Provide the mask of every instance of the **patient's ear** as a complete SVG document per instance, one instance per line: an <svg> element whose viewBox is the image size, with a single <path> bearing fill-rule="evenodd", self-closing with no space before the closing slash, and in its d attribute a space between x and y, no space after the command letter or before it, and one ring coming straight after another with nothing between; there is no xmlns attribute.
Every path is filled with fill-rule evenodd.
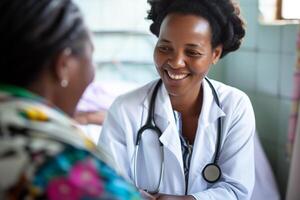
<svg viewBox="0 0 300 200"><path fill-rule="evenodd" d="M70 48L66 48L58 55L56 60L54 64L54 74L55 78L59 84L63 87L67 87L70 79L72 66L72 59L71 53L72 53Z"/></svg>

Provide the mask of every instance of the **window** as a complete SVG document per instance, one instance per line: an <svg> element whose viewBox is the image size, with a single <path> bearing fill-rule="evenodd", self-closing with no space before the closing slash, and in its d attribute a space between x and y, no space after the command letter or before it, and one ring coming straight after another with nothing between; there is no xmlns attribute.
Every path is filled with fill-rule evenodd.
<svg viewBox="0 0 300 200"><path fill-rule="evenodd" d="M145 19L149 6L146 0L74 0L78 5L82 11L88 26L93 32L95 48L94 59L97 65L96 74L96 80L132 83L138 85L142 85L158 77L153 63L153 50L155 45L156 39L150 32L149 29L150 21Z"/></svg>
<svg viewBox="0 0 300 200"><path fill-rule="evenodd" d="M280 0L282 1L281 10L281 17L284 19L300 19L300 1L298 0Z"/></svg>
<svg viewBox="0 0 300 200"><path fill-rule="evenodd" d="M299 23L300 17L300 1L298 0L259 0L260 21L263 23L272 24L280 24L295 23Z"/></svg>

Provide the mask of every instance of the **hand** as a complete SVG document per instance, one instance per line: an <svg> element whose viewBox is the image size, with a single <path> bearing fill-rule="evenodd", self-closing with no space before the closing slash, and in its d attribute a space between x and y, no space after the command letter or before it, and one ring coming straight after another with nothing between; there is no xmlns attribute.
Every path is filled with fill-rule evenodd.
<svg viewBox="0 0 300 200"><path fill-rule="evenodd" d="M158 194L156 199L159 200L196 200L193 196L189 195L184 196L174 195Z"/></svg>
<svg viewBox="0 0 300 200"><path fill-rule="evenodd" d="M105 111L98 111L96 112L79 112L75 113L74 118L78 123L84 125L91 124L102 125L105 117L106 113Z"/></svg>
<svg viewBox="0 0 300 200"><path fill-rule="evenodd" d="M144 200L155 200L158 199L154 196L150 194L143 190L139 190L141 195Z"/></svg>

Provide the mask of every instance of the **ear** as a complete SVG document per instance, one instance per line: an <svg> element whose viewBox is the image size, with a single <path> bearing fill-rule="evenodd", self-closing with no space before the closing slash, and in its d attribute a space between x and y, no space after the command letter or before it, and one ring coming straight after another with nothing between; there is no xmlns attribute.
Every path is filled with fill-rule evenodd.
<svg viewBox="0 0 300 200"><path fill-rule="evenodd" d="M70 48L66 48L58 55L55 63L54 70L55 78L59 84L63 87L67 87L70 79L70 66L72 62L71 61L71 50Z"/></svg>
<svg viewBox="0 0 300 200"><path fill-rule="evenodd" d="M217 63L219 60L221 56L223 50L223 46L221 44L219 45L213 49L213 57L212 62L213 64L217 64Z"/></svg>

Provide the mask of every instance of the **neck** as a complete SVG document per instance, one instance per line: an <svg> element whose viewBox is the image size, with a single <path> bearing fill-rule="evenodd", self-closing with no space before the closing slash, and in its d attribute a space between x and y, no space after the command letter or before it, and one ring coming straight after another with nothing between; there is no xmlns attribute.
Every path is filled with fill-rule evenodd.
<svg viewBox="0 0 300 200"><path fill-rule="evenodd" d="M45 76L41 75L39 79L29 85L26 89L38 95L47 100L47 102L48 102L66 113L70 116L72 116L74 111L74 110L70 102L66 102L64 98L63 99L63 94L67 91L62 91L61 85L56 82L53 78L49 76Z"/></svg>
<svg viewBox="0 0 300 200"><path fill-rule="evenodd" d="M171 102L173 109L179 112L184 116L191 116L198 117L200 114L202 105L203 97L203 93L202 84L195 90L199 92L191 92L187 95L181 96L170 96Z"/></svg>
<svg viewBox="0 0 300 200"><path fill-rule="evenodd" d="M32 92L40 96L48 101L53 102L54 98L54 91L53 93L54 88L51 85L53 84L49 84L49 81L47 77L44 77L39 79L34 82L33 82L27 87L25 88Z"/></svg>

